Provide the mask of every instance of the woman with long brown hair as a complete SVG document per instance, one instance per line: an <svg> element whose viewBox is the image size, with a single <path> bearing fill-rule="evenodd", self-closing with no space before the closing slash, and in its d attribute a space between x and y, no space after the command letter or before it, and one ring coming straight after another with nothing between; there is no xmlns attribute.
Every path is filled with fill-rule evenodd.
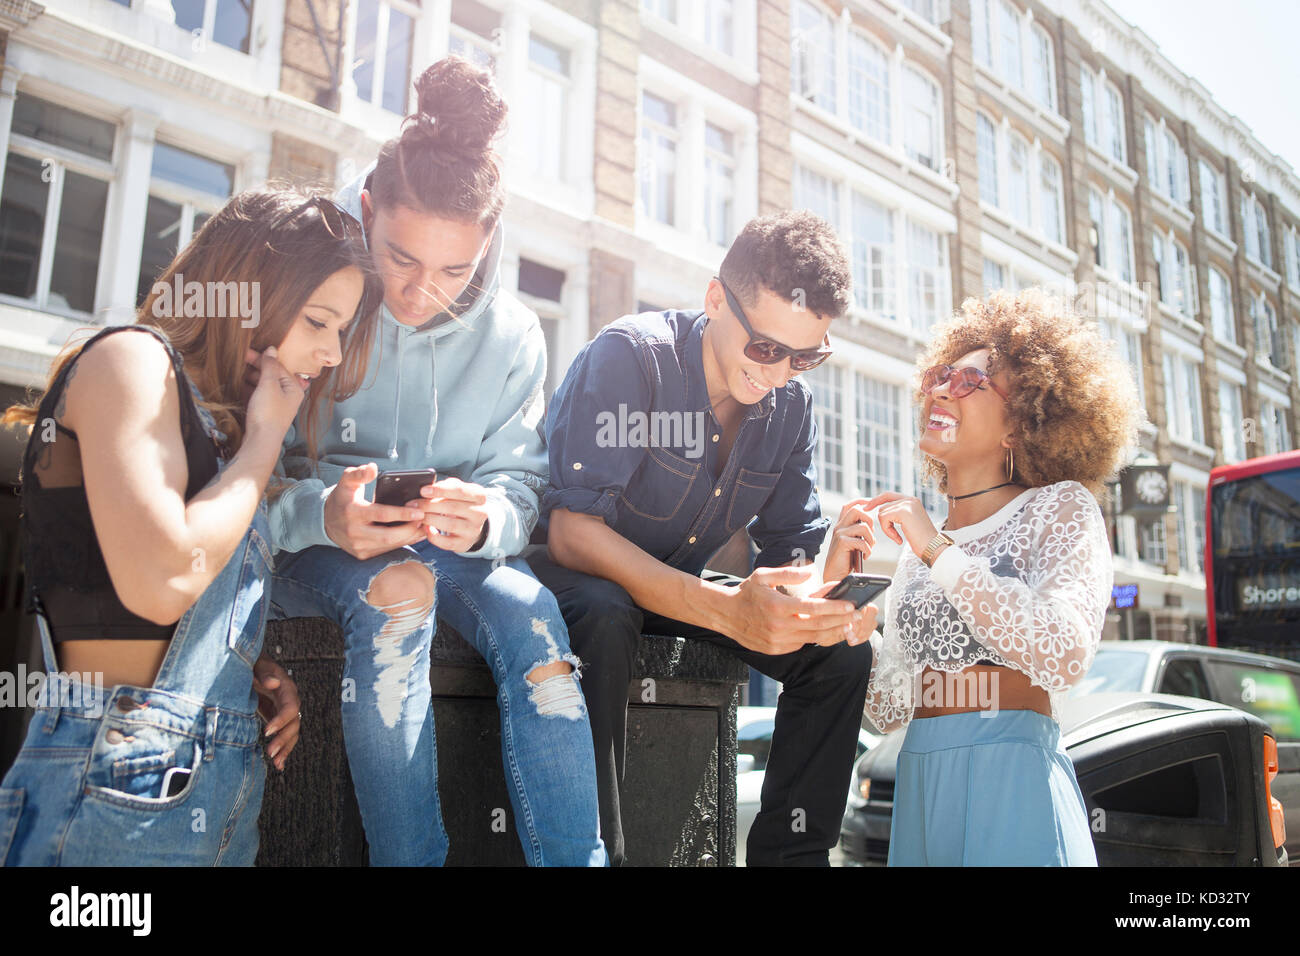
<svg viewBox="0 0 1300 956"><path fill-rule="evenodd" d="M25 744L0 791L0 860L9 865L252 864L264 775L260 746L281 770L300 733L296 687L280 667L261 657L271 559L264 495L288 428L305 400L309 417L322 399L343 400L360 386L378 293L358 223L328 200L281 188L241 192L210 220L155 284L133 325L106 328L62 354L38 403L10 407L3 420L31 426L22 472L23 529L28 609L37 613L50 689L32 717ZM255 389L244 389L244 364L251 356L263 372ZM259 692L270 715L265 730L257 722Z"/></svg>

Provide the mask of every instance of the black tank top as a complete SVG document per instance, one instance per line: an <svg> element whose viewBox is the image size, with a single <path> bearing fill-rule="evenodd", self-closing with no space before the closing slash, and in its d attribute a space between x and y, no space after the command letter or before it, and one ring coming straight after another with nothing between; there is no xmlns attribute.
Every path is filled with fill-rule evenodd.
<svg viewBox="0 0 1300 956"><path fill-rule="evenodd" d="M204 488L218 472L218 448L203 425L181 357L162 332L149 326L127 325L105 328L89 340L75 359L62 370L42 400L23 460L21 500L27 612L44 614L54 642L84 639L171 639L175 625L158 625L127 610L114 590L95 532L83 484L77 435L57 422L54 413L76 363L86 351L105 336L131 330L152 334L165 347L171 359L179 390L181 434L188 464L187 501Z"/></svg>

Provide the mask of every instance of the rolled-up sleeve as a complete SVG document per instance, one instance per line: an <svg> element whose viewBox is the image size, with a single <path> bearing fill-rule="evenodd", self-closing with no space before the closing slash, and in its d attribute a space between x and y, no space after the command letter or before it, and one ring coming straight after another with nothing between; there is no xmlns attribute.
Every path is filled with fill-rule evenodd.
<svg viewBox="0 0 1300 956"><path fill-rule="evenodd" d="M777 567L811 562L820 551L830 520L822 517L816 485L816 468L813 462L813 452L817 439L817 429L810 398L805 389L806 404L793 450L783 466L774 490L750 527L750 534L759 550L754 562L754 567Z"/></svg>
<svg viewBox="0 0 1300 956"><path fill-rule="evenodd" d="M542 509L545 516L557 508L607 519L613 517L619 497L641 462L646 450L619 440L619 423L634 411L649 412L653 397L650 375L638 342L620 329L606 329L596 336L577 357L556 392L548 412L546 429L550 468L550 486L543 497Z"/></svg>

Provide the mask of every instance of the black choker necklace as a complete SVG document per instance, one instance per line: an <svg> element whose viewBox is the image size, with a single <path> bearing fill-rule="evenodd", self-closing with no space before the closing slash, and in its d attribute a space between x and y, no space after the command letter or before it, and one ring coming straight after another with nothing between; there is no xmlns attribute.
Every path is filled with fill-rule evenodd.
<svg viewBox="0 0 1300 956"><path fill-rule="evenodd" d="M962 500L977 496L995 490L1015 484L1010 480L983 490L959 496L955 496L947 495L950 501Z"/></svg>

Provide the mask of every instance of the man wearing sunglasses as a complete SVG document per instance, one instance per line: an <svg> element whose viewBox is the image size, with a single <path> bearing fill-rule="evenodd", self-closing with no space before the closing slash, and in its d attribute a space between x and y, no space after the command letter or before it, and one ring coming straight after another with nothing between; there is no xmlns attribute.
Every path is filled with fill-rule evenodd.
<svg viewBox="0 0 1300 956"><path fill-rule="evenodd" d="M536 575L555 594L583 668L581 679L595 744L602 836L616 866L625 860L621 807L628 691L641 632L705 640L727 648L751 666L783 683L759 813L749 833L746 861L755 865L825 865L839 831L868 681L876 608L823 599L811 566L830 524L821 514L812 459L816 433L810 393L794 376L823 362L830 354L829 326L849 305L851 271L838 240L828 223L809 213L788 212L752 220L739 235L704 293L704 309L625 316L606 327L579 354L553 398L546 424L552 479L541 508L548 527L548 553L530 559ZM740 580L702 571L715 552L742 528L757 547L753 573ZM613 417L650 427L608 428Z"/></svg>

